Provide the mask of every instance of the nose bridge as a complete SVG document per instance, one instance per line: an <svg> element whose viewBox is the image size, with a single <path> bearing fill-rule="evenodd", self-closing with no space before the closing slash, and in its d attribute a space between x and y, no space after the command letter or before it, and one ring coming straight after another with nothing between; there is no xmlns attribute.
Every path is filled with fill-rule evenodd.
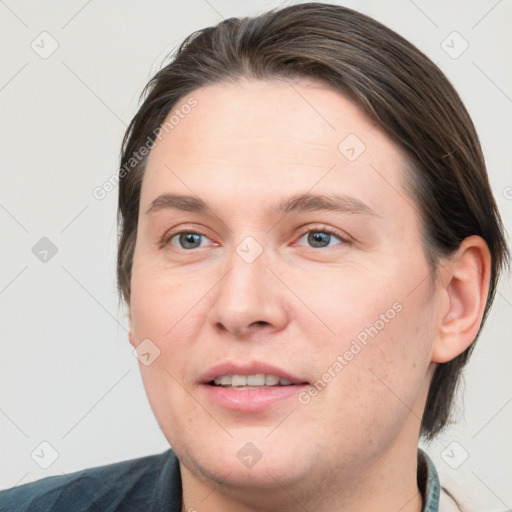
<svg viewBox="0 0 512 512"><path fill-rule="evenodd" d="M251 307L257 307L265 297L265 289L271 274L266 267L267 258L261 245L261 250L258 255L253 242L241 242L230 254L228 266L229 271L225 278L220 284L222 295L218 300L223 300L230 303L230 308L242 310Z"/></svg>
<svg viewBox="0 0 512 512"><path fill-rule="evenodd" d="M281 328L286 319L286 314L283 301L279 299L279 291L272 273L268 270L269 256L263 246L254 237L246 237L237 246L233 248L228 257L227 267L228 271L218 285L210 318L214 324L221 325L227 330L237 335L242 334L255 324L262 325L271 325L275 328Z"/></svg>

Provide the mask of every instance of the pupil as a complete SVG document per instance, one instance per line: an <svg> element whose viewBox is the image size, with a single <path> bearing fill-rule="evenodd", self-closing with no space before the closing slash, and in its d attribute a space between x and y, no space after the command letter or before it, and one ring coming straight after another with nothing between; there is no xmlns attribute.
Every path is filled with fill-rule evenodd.
<svg viewBox="0 0 512 512"><path fill-rule="evenodd" d="M319 232L311 232L308 237L311 244L312 245L316 247L323 247L328 246L328 245L330 241L330 235L329 233Z"/></svg>
<svg viewBox="0 0 512 512"><path fill-rule="evenodd" d="M194 248L196 243L198 243L200 238L200 235L193 233L188 233L186 234L182 234L180 237L180 242L184 248Z"/></svg>

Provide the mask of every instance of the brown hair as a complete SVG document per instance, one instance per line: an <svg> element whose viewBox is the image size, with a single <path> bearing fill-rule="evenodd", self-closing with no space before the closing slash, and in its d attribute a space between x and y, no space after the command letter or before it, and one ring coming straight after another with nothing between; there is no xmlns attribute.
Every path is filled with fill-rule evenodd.
<svg viewBox="0 0 512 512"><path fill-rule="evenodd" d="M153 144L163 122L179 100L202 86L242 78L262 79L290 77L321 80L351 98L406 152L410 164L405 183L416 202L422 219L424 246L435 277L436 263L440 257L452 253L467 236L480 235L488 245L492 258L490 289L484 315L485 320L494 296L499 273L508 256L501 220L492 195L478 138L473 124L461 100L445 76L425 55L396 33L367 16L340 6L318 3L307 3L270 11L252 18L227 19L216 26L197 31L186 38L167 64L152 78L143 91L145 99L126 131L122 148L119 191L119 237L117 270L119 291L129 304L131 273L136 236L141 185L147 156L140 158L141 148ZM429 440L447 424L452 401L461 372L473 348L474 342L466 351L451 361L437 366L430 388L421 428L422 435Z"/></svg>

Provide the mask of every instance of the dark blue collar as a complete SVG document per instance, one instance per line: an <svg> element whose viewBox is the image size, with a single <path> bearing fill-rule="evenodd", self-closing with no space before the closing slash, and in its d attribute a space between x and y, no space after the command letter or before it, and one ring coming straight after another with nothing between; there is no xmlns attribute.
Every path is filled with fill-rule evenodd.
<svg viewBox="0 0 512 512"><path fill-rule="evenodd" d="M423 497L423 505L422 512L439 512L440 490L440 483L437 471L432 461L424 451L418 448L418 485Z"/></svg>

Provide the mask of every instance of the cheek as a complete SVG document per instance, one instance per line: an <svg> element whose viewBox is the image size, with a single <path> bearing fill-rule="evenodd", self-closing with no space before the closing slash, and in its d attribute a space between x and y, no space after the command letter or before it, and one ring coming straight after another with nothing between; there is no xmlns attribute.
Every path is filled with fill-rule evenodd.
<svg viewBox="0 0 512 512"><path fill-rule="evenodd" d="M135 257L131 283L130 313L133 330L138 342L149 337L153 342L164 349L171 341L173 345L179 344L179 333L185 330L190 333L197 322L193 321L202 310L202 301L208 288L204 281L200 281L193 276L189 276L185 279L181 275L167 269L160 263L153 263L150 258L146 260Z"/></svg>
<svg viewBox="0 0 512 512"><path fill-rule="evenodd" d="M199 414L190 403L190 396L187 391L191 385L189 371L191 362L201 357L200 332L204 325L206 316L209 310L207 293L209 286L204 277L187 275L172 272L159 263L136 256L132 272L130 310L133 335L133 344L148 343L156 356L149 366L139 362L141 374L148 398L155 415L161 424L175 425L174 430L188 416ZM164 433L168 434L168 426Z"/></svg>
<svg viewBox="0 0 512 512"><path fill-rule="evenodd" d="M395 322L403 308L401 301L401 293L394 280L387 275L383 277L367 271L359 267L352 266L306 276L298 275L289 280L294 283L294 290L307 306L310 312L304 311L308 317L312 313L315 317L314 322L315 331L324 336L325 342L319 343L315 349L331 351L334 347L340 350L348 349L352 340L357 339L363 344L372 340L383 331L389 331L389 326ZM298 309L304 310L304 306L296 309L299 324L303 315ZM303 321L303 329L307 328Z"/></svg>
<svg viewBox="0 0 512 512"><path fill-rule="evenodd" d="M165 436L171 444L184 437L187 432L183 430L182 425L194 425L194 418L201 414L195 408L187 391L189 384L183 377L195 350L194 336L194 315L190 312L192 299L186 299L187 295L176 283L171 290L162 279L158 279L158 272L143 272L139 269L133 274L130 310L132 319L133 336L135 344L148 344L153 358L149 364L144 364L144 359L140 358L139 367L147 397L154 414Z"/></svg>
<svg viewBox="0 0 512 512"><path fill-rule="evenodd" d="M323 294L314 293L312 288L304 289L304 296L308 297L308 304L330 329L318 329L319 322L315 323L316 330L309 329L319 380L327 385L321 393L328 402L339 405L328 413L338 417L340 430L349 429L351 425L384 420L389 417L391 412L396 415L407 415L424 387L424 380L430 364L430 350L435 334L435 307L434 298L428 279L418 285L419 280L413 270L406 276L398 268L379 276L373 273L370 279L361 279L362 272L352 269L340 278L331 278L322 282ZM349 421L345 415L348 410L360 421ZM326 415L321 405L324 400L318 400L318 415ZM303 322L303 330L308 328Z"/></svg>

